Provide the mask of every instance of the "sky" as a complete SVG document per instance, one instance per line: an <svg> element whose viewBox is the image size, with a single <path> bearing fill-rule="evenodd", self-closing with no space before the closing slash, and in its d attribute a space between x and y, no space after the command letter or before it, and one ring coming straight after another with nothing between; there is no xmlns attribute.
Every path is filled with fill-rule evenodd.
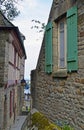
<svg viewBox="0 0 84 130"><path fill-rule="evenodd" d="M13 22L14 25L18 27L21 32L26 37L26 41L25 39L24 44L26 52L27 58L25 62L25 79L30 79L31 70L35 69L37 64L39 54L42 42L43 36L43 32L39 33L38 34L38 30L34 28L35 29L31 29L31 28L34 24L35 23L31 21L34 19L34 20L38 20L43 23L47 24L48 19L52 3L52 0L24 0L19 3L18 8L20 11L20 13L18 17L17 16Z"/></svg>

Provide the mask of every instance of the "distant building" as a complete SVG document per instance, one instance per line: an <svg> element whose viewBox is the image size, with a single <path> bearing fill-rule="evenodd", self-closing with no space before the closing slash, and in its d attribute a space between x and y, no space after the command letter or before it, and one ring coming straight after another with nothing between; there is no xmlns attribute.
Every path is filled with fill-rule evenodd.
<svg viewBox="0 0 84 130"><path fill-rule="evenodd" d="M12 124L13 124L16 117L20 112L22 107L22 90L21 85L20 83L24 76L24 70L26 55L25 51L24 44L23 45L24 39L22 38L25 38L20 32L18 28L19 27L14 26L2 13L1 11L0 13L0 130L9 130Z"/></svg>
<svg viewBox="0 0 84 130"><path fill-rule="evenodd" d="M69 124L74 127L74 130L84 130L84 0L53 0L53 1L50 13L43 40L41 50L39 56L37 65L35 70L32 70L31 75L31 91L33 106L41 112L42 112L51 120L56 123L63 122L65 122Z"/></svg>

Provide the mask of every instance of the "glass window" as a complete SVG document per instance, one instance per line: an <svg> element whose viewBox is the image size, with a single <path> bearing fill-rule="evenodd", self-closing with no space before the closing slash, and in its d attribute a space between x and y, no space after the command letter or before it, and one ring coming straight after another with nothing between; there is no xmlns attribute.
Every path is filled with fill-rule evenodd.
<svg viewBox="0 0 84 130"><path fill-rule="evenodd" d="M65 20L61 20L63 21L59 21L58 26L58 46L59 46L58 50L59 54L58 52L59 56L58 55L59 58L59 64L58 65L60 69L62 69L66 67L66 29Z"/></svg>

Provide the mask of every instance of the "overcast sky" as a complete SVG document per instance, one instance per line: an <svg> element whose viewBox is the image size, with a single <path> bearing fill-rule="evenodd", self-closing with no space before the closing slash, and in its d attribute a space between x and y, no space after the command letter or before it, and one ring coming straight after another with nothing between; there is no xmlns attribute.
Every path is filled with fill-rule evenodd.
<svg viewBox="0 0 84 130"><path fill-rule="evenodd" d="M20 2L19 7L21 13L20 14L13 22L15 26L18 26L21 32L25 35L26 39L24 43L25 49L26 49L27 59L25 63L25 77L26 79L30 79L30 76L31 70L35 69L36 67L37 62L39 54L40 48L42 43L42 39L43 33L38 33L36 29L31 29L31 28L34 23L32 21L33 19L41 21L41 22L46 24L48 19L52 3L52 0L23 0L23 2Z"/></svg>

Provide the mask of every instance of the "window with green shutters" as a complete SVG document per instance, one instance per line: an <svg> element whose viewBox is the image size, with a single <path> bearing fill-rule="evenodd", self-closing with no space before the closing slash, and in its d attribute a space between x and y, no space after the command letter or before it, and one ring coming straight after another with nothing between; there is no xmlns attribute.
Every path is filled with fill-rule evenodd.
<svg viewBox="0 0 84 130"><path fill-rule="evenodd" d="M77 45L77 7L75 6L73 7L67 11L67 68L69 72L74 71L76 71L78 68L78 60L77 56L78 58L77 53L78 50Z"/></svg>
<svg viewBox="0 0 84 130"><path fill-rule="evenodd" d="M52 22L49 22L46 27L45 36L45 72L47 73L51 73L52 71Z"/></svg>
<svg viewBox="0 0 84 130"><path fill-rule="evenodd" d="M54 28L55 28L53 23L53 28L52 27L52 22L49 22L46 27L45 36L45 72L48 73L52 73L52 72L56 75L54 76L58 76L58 74L60 78L61 77L61 73L62 71L62 75L63 77L63 74L65 74L67 77L67 72L77 71L78 69L78 46L77 41L78 43L77 38L77 7L75 6L73 7L68 10L67 10L65 18L63 15L62 19L61 19L56 23L54 23L58 25L56 29L57 30L59 31L56 33L58 37L58 41L55 39L55 33L54 36L52 32L54 32L53 29ZM53 56L54 53L54 57L58 58L58 60L56 59L57 62L53 61L52 63L52 59L55 60L55 58L52 58ZM52 46L53 46L53 45L57 47L58 49L58 51L55 50ZM53 43L52 41L53 37L54 37L54 38ZM56 66L56 68L57 69L52 69L55 68L54 66ZM54 70L56 72L54 73L53 70ZM56 65L53 64L54 62ZM64 71L64 73L63 73L63 69ZM51 49L53 48L53 50ZM54 52L55 51L57 52ZM52 53L53 52L53 55Z"/></svg>

